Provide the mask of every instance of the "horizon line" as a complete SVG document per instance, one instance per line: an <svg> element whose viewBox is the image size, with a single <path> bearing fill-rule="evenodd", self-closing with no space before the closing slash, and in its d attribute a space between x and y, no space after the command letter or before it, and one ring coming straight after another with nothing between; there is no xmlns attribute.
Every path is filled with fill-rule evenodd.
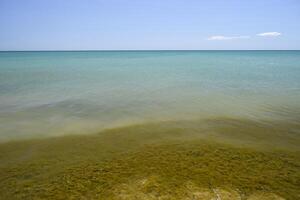
<svg viewBox="0 0 300 200"><path fill-rule="evenodd" d="M50 49L52 50L0 50L0 52L73 52L92 51L101 51L105 52L114 51L299 51L300 49L110 49L112 50L106 49L93 49L75 50L56 50Z"/></svg>

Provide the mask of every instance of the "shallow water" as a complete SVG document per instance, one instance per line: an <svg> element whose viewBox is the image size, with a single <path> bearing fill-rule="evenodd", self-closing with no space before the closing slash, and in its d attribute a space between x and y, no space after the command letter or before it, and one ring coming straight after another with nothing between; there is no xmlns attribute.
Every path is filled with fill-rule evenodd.
<svg viewBox="0 0 300 200"><path fill-rule="evenodd" d="M105 51L79 51L77 52L0 52L0 142L6 140L80 133L93 133L105 128L152 121L202 119L220 117L246 118L259 121L263 119L271 120L286 119L299 123L300 115L300 51Z"/></svg>

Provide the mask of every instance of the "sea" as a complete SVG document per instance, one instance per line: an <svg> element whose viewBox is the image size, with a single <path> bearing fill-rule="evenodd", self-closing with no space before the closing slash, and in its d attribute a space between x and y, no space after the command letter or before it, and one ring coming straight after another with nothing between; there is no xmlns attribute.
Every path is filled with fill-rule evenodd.
<svg viewBox="0 0 300 200"><path fill-rule="evenodd" d="M73 134L87 134L98 133L105 129L143 123L178 120L196 120L216 118L220 117L249 119L257 121L288 120L300 124L300 51L289 51L276 51L20 51L0 52L0 142L32 138L49 137Z"/></svg>

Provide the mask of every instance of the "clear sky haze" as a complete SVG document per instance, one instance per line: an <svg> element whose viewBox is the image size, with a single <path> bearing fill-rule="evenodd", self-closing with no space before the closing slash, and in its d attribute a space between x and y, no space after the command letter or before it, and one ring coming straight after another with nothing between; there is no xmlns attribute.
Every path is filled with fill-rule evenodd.
<svg viewBox="0 0 300 200"><path fill-rule="evenodd" d="M198 50L249 49L300 49L300 0L186 0L0 0L0 50L137 50L168 50L185 49Z"/></svg>

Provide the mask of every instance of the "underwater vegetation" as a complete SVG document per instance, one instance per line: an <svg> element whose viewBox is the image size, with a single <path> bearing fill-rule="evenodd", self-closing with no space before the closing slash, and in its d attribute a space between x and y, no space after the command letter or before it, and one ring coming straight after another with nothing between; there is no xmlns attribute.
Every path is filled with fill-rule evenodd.
<svg viewBox="0 0 300 200"><path fill-rule="evenodd" d="M198 121L169 121L129 126L107 130L91 135L76 135L44 139L36 139L20 141L13 141L0 144L0 199L137 199L247 199L251 200L260 199L300 199L300 125L294 121L263 121L259 122L250 120L226 118L216 118Z"/></svg>

